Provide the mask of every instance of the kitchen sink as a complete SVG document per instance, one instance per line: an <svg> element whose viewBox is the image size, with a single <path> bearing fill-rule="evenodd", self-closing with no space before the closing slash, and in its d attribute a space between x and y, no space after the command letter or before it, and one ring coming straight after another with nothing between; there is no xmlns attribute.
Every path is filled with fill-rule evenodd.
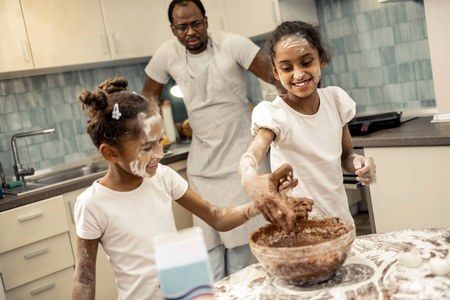
<svg viewBox="0 0 450 300"><path fill-rule="evenodd" d="M64 170L57 172L48 174L41 177L34 178L30 180L31 179L26 179L27 183L51 185L82 177L98 172L94 170L89 166L83 166L83 167L66 170Z"/></svg>
<svg viewBox="0 0 450 300"><path fill-rule="evenodd" d="M45 189L62 183L66 183L73 180L78 180L88 176L102 172L106 172L107 168L106 163L89 160L77 162L76 163L64 164L50 168L49 169L36 171L35 175L31 176L25 176L24 183L22 186L13 188L3 188L3 193L8 194L21 195L36 191L38 189Z"/></svg>

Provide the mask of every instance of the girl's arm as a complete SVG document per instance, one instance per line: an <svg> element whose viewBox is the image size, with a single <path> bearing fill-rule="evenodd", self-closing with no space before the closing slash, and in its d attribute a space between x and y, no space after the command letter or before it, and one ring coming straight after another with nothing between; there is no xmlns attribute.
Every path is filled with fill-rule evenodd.
<svg viewBox="0 0 450 300"><path fill-rule="evenodd" d="M221 209L215 206L195 192L189 187L184 195L176 201L187 210L196 215L216 230L221 231L227 231L235 228L243 224L247 221L259 214L259 213L254 203L249 203L244 205L229 207Z"/></svg>
<svg viewBox="0 0 450 300"><path fill-rule="evenodd" d="M356 180L360 181L362 185L369 185L373 183L375 177L376 167L372 159L354 153L353 148L351 137L347 123L343 128L342 142L342 146L341 165L343 169L349 173L355 173L357 176Z"/></svg>
<svg viewBox="0 0 450 300"><path fill-rule="evenodd" d="M304 198L293 198L287 196L287 192L297 185L298 180L293 178L293 170L291 166L286 164L269 174L258 174L257 172L263 159L276 135L270 129L261 128L250 145L248 150L241 158L239 169L239 173L243 187L267 220L282 227L284 231L289 232L294 231L296 222L300 219L307 217L307 211L311 211L313 202L312 200Z"/></svg>
<svg viewBox="0 0 450 300"><path fill-rule="evenodd" d="M77 257L75 271L73 281L72 295L72 299L77 300L75 299L84 300L95 299L96 266L96 262L99 239L90 240L84 239L77 237Z"/></svg>

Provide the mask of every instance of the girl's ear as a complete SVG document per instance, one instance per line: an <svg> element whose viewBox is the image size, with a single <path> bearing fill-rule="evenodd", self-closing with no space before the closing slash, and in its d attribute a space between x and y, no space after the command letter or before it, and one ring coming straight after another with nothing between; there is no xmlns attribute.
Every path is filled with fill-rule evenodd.
<svg viewBox="0 0 450 300"><path fill-rule="evenodd" d="M99 150L101 154L108 162L112 163L116 163L119 161L119 157L117 149L105 143L103 143L102 145L101 143Z"/></svg>
<svg viewBox="0 0 450 300"><path fill-rule="evenodd" d="M272 65L272 70L275 78L279 81L280 81L280 78L275 67Z"/></svg>
<svg viewBox="0 0 450 300"><path fill-rule="evenodd" d="M322 69L326 66L327 62L325 56L323 59L322 57L320 64L320 68Z"/></svg>

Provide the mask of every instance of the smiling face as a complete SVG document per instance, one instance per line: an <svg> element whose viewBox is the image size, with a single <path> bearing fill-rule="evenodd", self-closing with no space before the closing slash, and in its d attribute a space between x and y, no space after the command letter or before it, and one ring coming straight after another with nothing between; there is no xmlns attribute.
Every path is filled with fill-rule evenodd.
<svg viewBox="0 0 450 300"><path fill-rule="evenodd" d="M326 63L324 59L320 59L317 49L313 48L306 39L297 35L292 35L285 37L275 45L275 55L273 59L274 64L273 71L275 76L287 90L289 98L309 98L314 96L317 92L317 87L321 77L321 69L325 67Z"/></svg>
<svg viewBox="0 0 450 300"><path fill-rule="evenodd" d="M158 167L158 164L164 155L161 143L163 132L163 123L160 114L142 113L138 115L138 125L140 128L140 134L137 139L125 140L122 144L120 154L119 164L122 169L129 173L140 177L144 177L148 178L154 176Z"/></svg>
<svg viewBox="0 0 450 300"><path fill-rule="evenodd" d="M173 17L173 24L171 24L171 29L173 33L178 39L180 43L184 45L190 53L195 54L200 53L206 49L207 45L207 26L208 28L207 18L203 16L200 10L195 3L189 1L184 5L178 4L174 7L172 15ZM179 32L176 28L180 26L189 25L186 32ZM203 26L198 27L202 27L194 30L192 25L199 22L204 20Z"/></svg>

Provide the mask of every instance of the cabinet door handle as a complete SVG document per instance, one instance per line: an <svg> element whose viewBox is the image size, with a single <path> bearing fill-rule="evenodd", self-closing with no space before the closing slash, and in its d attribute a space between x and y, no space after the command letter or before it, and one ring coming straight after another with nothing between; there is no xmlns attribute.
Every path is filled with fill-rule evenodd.
<svg viewBox="0 0 450 300"><path fill-rule="evenodd" d="M104 54L108 54L109 52L107 38L104 34L101 34L100 36L103 49L104 53Z"/></svg>
<svg viewBox="0 0 450 300"><path fill-rule="evenodd" d="M113 33L111 34L114 48L115 53L116 53L120 52L118 50L118 46L117 39L115 33Z"/></svg>
<svg viewBox="0 0 450 300"><path fill-rule="evenodd" d="M41 210L40 212L38 212L25 216L22 217L18 217L18 221L21 222L23 222L33 219L40 217L44 214L43 213Z"/></svg>
<svg viewBox="0 0 450 300"><path fill-rule="evenodd" d="M274 23L278 23L278 20L276 10L275 1L272 1L272 10Z"/></svg>
<svg viewBox="0 0 450 300"><path fill-rule="evenodd" d="M43 292L51 289L55 287L55 283L51 283L46 285L31 291L31 292L32 295L36 295Z"/></svg>
<svg viewBox="0 0 450 300"><path fill-rule="evenodd" d="M22 44L25 56L26 61L29 62L30 60L28 52L27 44L25 40L22 40Z"/></svg>
<svg viewBox="0 0 450 300"><path fill-rule="evenodd" d="M70 201L68 202L69 210L71 215L72 223L75 224L73 211Z"/></svg>
<svg viewBox="0 0 450 300"><path fill-rule="evenodd" d="M48 247L41 249L30 253L25 255L24 254L25 259L29 259L37 256L48 252L49 251Z"/></svg>

